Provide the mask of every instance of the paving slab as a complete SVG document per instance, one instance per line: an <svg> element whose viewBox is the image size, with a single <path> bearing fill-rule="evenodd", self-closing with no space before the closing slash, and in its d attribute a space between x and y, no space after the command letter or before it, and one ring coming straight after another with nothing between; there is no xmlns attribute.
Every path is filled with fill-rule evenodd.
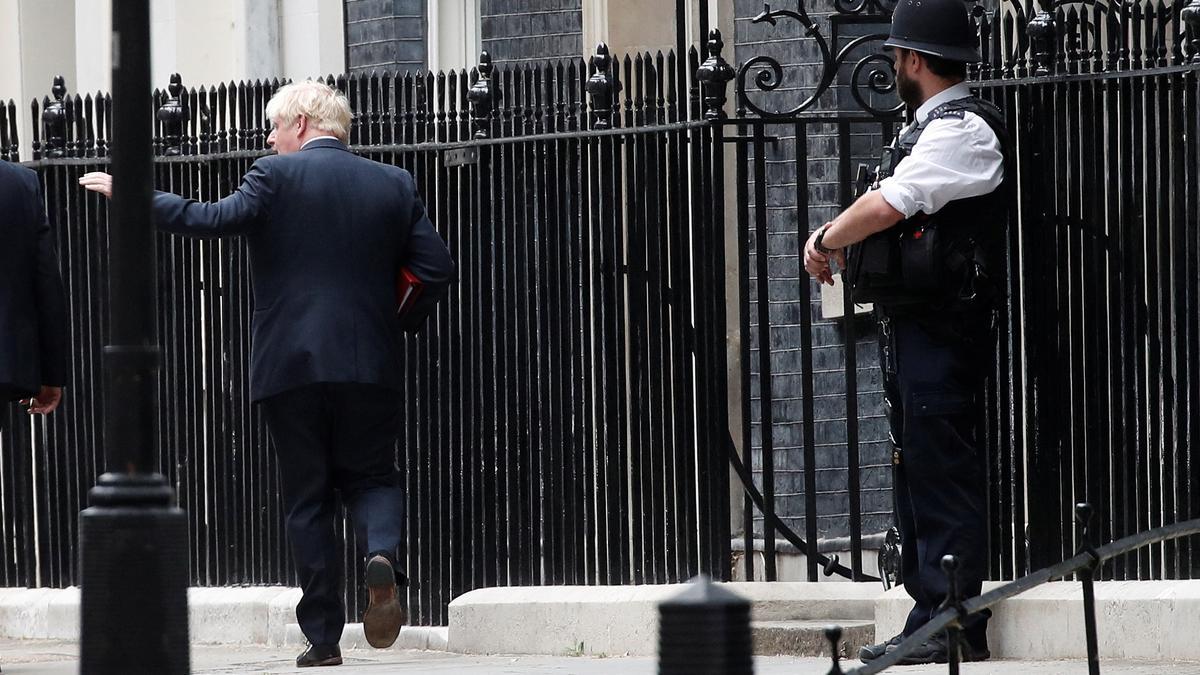
<svg viewBox="0 0 1200 675"><path fill-rule="evenodd" d="M523 656L478 656L429 651L347 650L342 653L346 662L342 667L315 670L294 668L295 648L195 645L192 649L193 674L255 674L300 673L328 675L382 675L386 673L453 673L515 675L652 675L657 672L656 659L647 657L621 658ZM7 640L0 640L0 667L5 675L74 675L79 669L77 643L64 641ZM963 664L961 672L966 675L1086 675L1086 664L1076 661L994 661L985 663ZM1200 675L1200 662L1107 662L1102 663L1104 675ZM829 667L828 659L787 657L756 657L755 673L769 675L825 675ZM918 667L898 667L887 672L921 675L947 672L946 666L922 666Z"/></svg>

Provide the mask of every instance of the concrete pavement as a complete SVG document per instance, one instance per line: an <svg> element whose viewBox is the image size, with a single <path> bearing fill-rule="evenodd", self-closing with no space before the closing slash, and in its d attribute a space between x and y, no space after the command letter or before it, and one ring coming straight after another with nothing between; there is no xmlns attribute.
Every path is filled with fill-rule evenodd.
<svg viewBox="0 0 1200 675"><path fill-rule="evenodd" d="M315 671L329 675L382 675L386 673L452 673L518 675L566 674L575 675L653 675L657 670L655 658L546 657L542 656L473 656L427 651L380 651L355 649L344 651L345 666ZM234 674L315 673L312 669L299 670L291 667L297 650L287 648L195 645L192 649L192 672L199 674ZM4 675L72 675L78 672L78 648L72 641L0 640L0 662ZM1084 675L1087 671L1085 663L1061 661L996 661L962 666L963 675ZM1111 662L1101 664L1104 675L1200 675L1200 662ZM824 675L830 666L827 659L780 657L758 657L756 661L756 673L770 675ZM899 667L890 672L918 675L946 672L946 666Z"/></svg>

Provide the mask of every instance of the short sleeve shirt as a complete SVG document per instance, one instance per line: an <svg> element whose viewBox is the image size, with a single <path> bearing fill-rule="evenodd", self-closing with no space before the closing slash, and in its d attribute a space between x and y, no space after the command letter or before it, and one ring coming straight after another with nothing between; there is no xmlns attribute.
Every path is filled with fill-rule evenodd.
<svg viewBox="0 0 1200 675"><path fill-rule="evenodd" d="M932 215L952 201L990 193L1000 185L1004 176L1003 155L999 139L983 119L971 112L965 112L962 117L950 116L930 121L914 146L910 155L899 162L893 175L881 181L879 187L881 195L888 204L908 218L920 212ZM919 107L915 116L916 121L924 121L933 110L944 103L970 96L970 91L966 83L959 83L933 96Z"/></svg>

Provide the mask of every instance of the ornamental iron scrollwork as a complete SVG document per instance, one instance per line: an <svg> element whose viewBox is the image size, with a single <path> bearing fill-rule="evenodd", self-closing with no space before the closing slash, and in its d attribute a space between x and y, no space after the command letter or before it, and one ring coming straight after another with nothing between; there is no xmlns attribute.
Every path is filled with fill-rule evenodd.
<svg viewBox="0 0 1200 675"><path fill-rule="evenodd" d="M833 6L837 13L843 15L876 15L891 16L899 0L858 0L854 1L842 0L835 0Z"/></svg>
<svg viewBox="0 0 1200 675"><path fill-rule="evenodd" d="M849 93L864 112L880 118L892 118L904 109L900 101L889 107L881 107L871 101L876 97L893 95L896 91L894 61L888 52L878 51L859 57L865 45L886 40L888 32L877 32L856 37L842 46L832 43L806 9L804 0L797 0L795 9L772 9L770 2L764 4L764 10L750 22L757 24L764 23L775 27L780 19L794 20L803 28L803 39L810 39L818 52L820 73L812 92L796 106L787 110L770 110L754 100L754 93L772 93L783 85L784 68L780 61L770 55L758 55L745 62L738 70L736 80L739 112L750 111L764 118L790 118L811 109L833 87L842 68L853 64L850 70ZM835 17L839 22L881 25L879 19L887 19L895 9L898 0L834 0ZM980 4L980 0L965 0L977 30L986 25L988 12ZM1104 0L1073 0L1099 2ZM751 71L755 71L750 85Z"/></svg>
<svg viewBox="0 0 1200 675"><path fill-rule="evenodd" d="M1185 22L1186 26L1187 43L1190 54L1190 63L1200 63L1200 0L1193 0L1181 10L1181 18Z"/></svg>
<svg viewBox="0 0 1200 675"><path fill-rule="evenodd" d="M780 18L795 20L802 26L805 38L811 38L820 55L820 76L812 93L795 107L785 111L764 109L754 101L747 86L747 78L752 70L758 69L754 76L754 88L760 92L773 92L781 86L784 76L783 65L775 58L768 55L755 56L744 63L738 71L736 79L739 111L749 110L764 118L784 118L793 117L813 107L833 85L840 69L849 62L856 50L866 44L886 40L887 33L874 33L855 38L834 53L832 46L815 21L809 16L802 0L798 0L796 10L772 10L770 3L764 3L764 10L751 21L756 24L763 23L775 26ZM893 60L887 53L877 52L857 60L851 72L850 91L856 102L867 112L878 117L893 117L904 107L901 102L890 108L875 107L865 98L864 88L873 94L886 95L894 93L896 86ZM838 12L888 14L895 3L876 0L860 0L854 3L835 2Z"/></svg>

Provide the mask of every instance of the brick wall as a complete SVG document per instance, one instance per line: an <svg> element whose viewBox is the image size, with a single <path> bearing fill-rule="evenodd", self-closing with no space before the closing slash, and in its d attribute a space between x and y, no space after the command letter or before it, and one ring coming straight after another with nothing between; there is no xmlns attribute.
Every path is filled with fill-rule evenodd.
<svg viewBox="0 0 1200 675"><path fill-rule="evenodd" d="M849 533L849 500L847 480L845 335L841 320L823 320L818 287L813 283L811 297L800 298L798 275L803 273L799 252L807 233L840 212L839 131L835 124L808 126L808 163L798 171L794 125L768 126L767 134L779 139L765 147L771 335L771 352L776 509L786 522L803 536L805 508L800 323L800 312L809 312L813 322L814 413L818 531L821 538L845 536ZM874 323L868 316L854 320L856 340L861 500L864 534L883 531L892 524L890 451L879 370ZM812 93L820 77L822 58L815 39L804 37L800 23L784 18L775 25L750 23L763 10L762 0L738 0L734 57L739 65L763 53L780 60L785 74L776 92L751 94L760 107L772 110L791 110ZM761 478L761 423L756 315L752 311L751 352L752 446L757 477ZM862 110L850 94L849 76L856 59L840 71L834 90L825 93L808 115ZM851 168L879 157L880 124L851 125ZM825 3L810 3L809 13L827 39L834 37ZM844 44L851 35L887 31L885 26L839 26L839 43ZM809 208L803 215L796 211L797 176L807 184ZM754 190L749 189L752 223L755 215ZM751 249L750 269L755 270L757 252ZM753 277L750 298L758 300ZM754 527L761 534L760 517ZM754 89L752 72L747 85Z"/></svg>
<svg viewBox="0 0 1200 675"><path fill-rule="evenodd" d="M581 0L480 0L481 36L483 46L497 63L525 63L561 58L576 58L582 56L582 17Z"/></svg>
<svg viewBox="0 0 1200 675"><path fill-rule="evenodd" d="M426 0L345 0L347 66L351 73L375 70L401 71L410 70L417 71L427 68L427 36Z"/></svg>

